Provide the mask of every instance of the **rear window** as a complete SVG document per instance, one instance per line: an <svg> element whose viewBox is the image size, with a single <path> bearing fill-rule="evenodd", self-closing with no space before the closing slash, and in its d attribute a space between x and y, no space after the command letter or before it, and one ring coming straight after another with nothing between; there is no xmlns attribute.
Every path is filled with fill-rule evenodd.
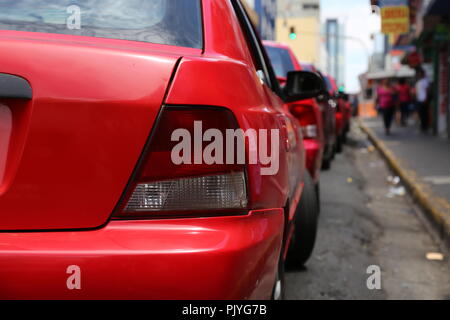
<svg viewBox="0 0 450 320"><path fill-rule="evenodd" d="M284 49L270 46L266 46L266 50L268 54L277 77L283 77L283 78L287 77L287 73L291 71L295 71L295 68L291 59L291 57L288 51Z"/></svg>
<svg viewBox="0 0 450 320"><path fill-rule="evenodd" d="M9 30L50 33L119 39L196 48L203 48L201 11L200 0L0 0L0 30Z"/></svg>

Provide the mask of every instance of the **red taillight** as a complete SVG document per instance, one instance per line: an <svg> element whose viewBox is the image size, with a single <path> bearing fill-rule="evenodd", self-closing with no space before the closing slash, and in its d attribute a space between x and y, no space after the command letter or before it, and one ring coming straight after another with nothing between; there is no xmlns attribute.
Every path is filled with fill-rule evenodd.
<svg viewBox="0 0 450 320"><path fill-rule="evenodd" d="M203 134L212 129L216 132L220 132L222 137L226 137L226 130L230 129L234 130L238 129L238 124L232 112L225 108L211 107L186 107L164 106L161 112L140 165L119 212L115 217L122 218L167 216L186 215L198 213L204 215L204 211L211 211L220 210L227 211L239 210L244 214L247 207L247 191L245 169L245 164L237 164L237 150L234 149L234 161L226 161L226 142L222 141L223 148L214 150L213 156L223 154L214 159L225 159L206 164L203 152L216 138L204 139ZM189 142L190 148L190 154L182 152L178 153L182 158L191 160L179 164L172 159L172 151L184 140L172 134L181 130L191 137ZM199 127L201 123L201 132Z"/></svg>
<svg viewBox="0 0 450 320"><path fill-rule="evenodd" d="M292 104L290 108L291 113L295 116L300 123L302 130L304 138L314 139L318 137L317 126L317 120L315 111L313 106L306 104Z"/></svg>

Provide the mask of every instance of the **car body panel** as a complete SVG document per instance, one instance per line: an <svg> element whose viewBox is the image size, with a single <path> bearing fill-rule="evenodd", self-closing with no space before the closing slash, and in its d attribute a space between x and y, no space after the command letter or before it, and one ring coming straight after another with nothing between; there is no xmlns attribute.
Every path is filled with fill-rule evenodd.
<svg viewBox="0 0 450 320"><path fill-rule="evenodd" d="M251 52L248 49L245 36L239 26L239 22L229 1L220 2L207 0L203 2L204 17L205 39L204 55L200 57L194 56L185 56L180 63L179 67L167 97L166 103L177 105L188 102L194 105L205 105L222 106L230 109L235 115L240 126L244 131L251 128L272 129L280 129L282 134L286 120L294 124L296 128L291 150L280 148L280 166L278 174L271 176L260 176L261 165L248 165L248 170L251 202L254 209L284 207L290 202L302 187L302 182L306 157L299 128L295 119L291 114L285 111L285 103L263 83L256 73ZM222 21L229 21L230 27L224 29ZM211 19L213 15L218 15L218 19ZM189 82L189 86L184 85Z"/></svg>
<svg viewBox="0 0 450 320"><path fill-rule="evenodd" d="M44 40L41 35L34 39L34 34L6 32L0 32L0 73L16 74L28 80L33 88L33 99L29 101L0 101L12 111L13 127L5 177L0 188L0 230L31 230L96 228L106 223L126 186L146 142L163 100L170 79L180 54L156 52L150 44L146 49L135 49L130 42L118 41L113 49L114 40L105 41L110 45L91 43L89 38L82 42L67 35L66 41Z"/></svg>
<svg viewBox="0 0 450 320"><path fill-rule="evenodd" d="M332 76L328 75L325 76L329 79L328 80L330 85L329 92L336 104L336 111L335 115L336 119L336 135L337 137L341 137L343 135L345 126L346 126L346 112L344 109L344 100L339 97L338 96L338 88L335 80Z"/></svg>
<svg viewBox="0 0 450 320"><path fill-rule="evenodd" d="M310 138L304 139L305 148L307 155L307 163L306 161L307 168L313 179L316 184L320 181L320 170L324 151L325 135L324 137L323 118L320 107L316 99L306 99L308 100L297 101L287 105L289 112L299 104L310 107L316 115L316 121L318 136L317 138L309 139ZM291 71L299 71L304 70L302 66L299 62L291 48L287 45L272 41L262 41L266 47L272 47L282 49L289 53L289 56L295 69ZM307 144L311 147L314 146L314 148L306 148ZM308 140L315 140L310 143L308 143Z"/></svg>
<svg viewBox="0 0 450 320"><path fill-rule="evenodd" d="M269 299L273 285L274 273L276 269L283 236L284 214L282 209L251 212L248 216L144 221L112 221L103 229L79 232L0 233L0 299L188 299ZM81 290L69 290L67 283L72 273L66 271L71 266L79 267Z"/></svg>
<svg viewBox="0 0 450 320"><path fill-rule="evenodd" d="M336 122L337 104L334 98L335 93L330 82L328 75L320 73L324 79L327 85L329 97L320 101L320 103L324 121L324 128L325 140L327 141L325 149L325 158L329 159L333 158L337 142L337 138L336 129L337 125Z"/></svg>
<svg viewBox="0 0 450 320"><path fill-rule="evenodd" d="M136 42L55 35L19 35L26 40L15 39L18 33L0 31L0 47L12 40L19 47L42 42L39 59L47 65L77 60L65 70L51 69L45 75L44 66L29 64L16 65L10 56L2 72L19 73L34 83L36 78L51 79L37 85L35 99L40 100L53 95L62 99L81 97L80 115L73 108L66 112L45 108L36 127L30 125L26 136L26 146L17 175L4 193L0 194L0 207L14 211L13 196L18 201L24 198L24 191L12 189L15 183L42 176L54 165L55 173L50 174L49 187L40 202L42 210L30 208L25 220L9 218L0 222L6 232L0 233L0 298L116 299L267 299L271 297L279 263L293 230L296 208L302 196L306 157L300 128L295 118L287 112L285 103L258 77L248 45L230 1L202 0L204 31L204 48L199 50ZM182 219L112 220L108 220L131 178L143 151L158 113L162 105L226 107L233 112L241 128L280 129L279 170L272 176L261 176L261 163L247 166L250 213L242 216L217 217ZM80 266L83 279L82 290L69 290L66 285L67 269L71 265ZM71 168L72 198L80 201L67 209L68 198L61 189L65 176L60 176L67 167ZM38 151L44 151L42 160L51 160L50 155L69 162L70 166L49 162L43 165L44 172L37 172L30 160L38 156ZM101 84L99 96L84 76L96 71L91 77ZM64 141L69 138L78 148L63 149ZM17 228L26 231L53 228L52 232L15 232ZM60 195L56 203L50 202L50 190ZM108 203L96 202L97 191L101 197L108 197ZM27 118L31 124L37 115L34 108ZM69 75L79 75L66 84L55 80L66 80ZM82 212L74 218L66 212ZM87 132L77 133L82 124ZM55 146L50 153L45 143ZM94 184L85 183L93 178L98 178ZM90 231L74 229L96 227ZM27 150L32 143L38 147ZM92 116L93 108L100 111ZM62 58L61 51L69 56ZM7 41L2 36L14 38ZM60 230L70 226L72 230Z"/></svg>

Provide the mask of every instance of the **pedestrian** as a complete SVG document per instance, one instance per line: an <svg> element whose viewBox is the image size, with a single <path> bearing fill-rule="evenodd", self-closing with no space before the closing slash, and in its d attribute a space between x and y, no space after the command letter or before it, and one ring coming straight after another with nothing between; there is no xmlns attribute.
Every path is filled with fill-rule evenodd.
<svg viewBox="0 0 450 320"><path fill-rule="evenodd" d="M391 134L391 127L395 111L394 90L389 79L383 79L380 86L378 87L377 94L377 104L383 117L384 124L386 136Z"/></svg>
<svg viewBox="0 0 450 320"><path fill-rule="evenodd" d="M357 94L353 94L355 95L351 95L350 98L352 109L352 115L353 117L357 117L359 114L359 99Z"/></svg>
<svg viewBox="0 0 450 320"><path fill-rule="evenodd" d="M417 69L417 81L415 86L416 98L421 127L422 132L427 133L429 126L429 93L428 88L429 90L429 81L424 70L422 69Z"/></svg>
<svg viewBox="0 0 450 320"><path fill-rule="evenodd" d="M400 122L401 126L406 126L409 117L411 101L411 88L404 78L400 79L396 89L398 93L398 98L400 109L401 117Z"/></svg>

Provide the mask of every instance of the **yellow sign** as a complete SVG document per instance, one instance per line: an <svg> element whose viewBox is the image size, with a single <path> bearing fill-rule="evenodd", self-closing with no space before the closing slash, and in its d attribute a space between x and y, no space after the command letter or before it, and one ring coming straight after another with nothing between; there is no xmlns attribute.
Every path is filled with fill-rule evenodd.
<svg viewBox="0 0 450 320"><path fill-rule="evenodd" d="M382 26L382 32L385 34L403 34L409 32L410 20L410 14L408 6L387 6L381 8Z"/></svg>

